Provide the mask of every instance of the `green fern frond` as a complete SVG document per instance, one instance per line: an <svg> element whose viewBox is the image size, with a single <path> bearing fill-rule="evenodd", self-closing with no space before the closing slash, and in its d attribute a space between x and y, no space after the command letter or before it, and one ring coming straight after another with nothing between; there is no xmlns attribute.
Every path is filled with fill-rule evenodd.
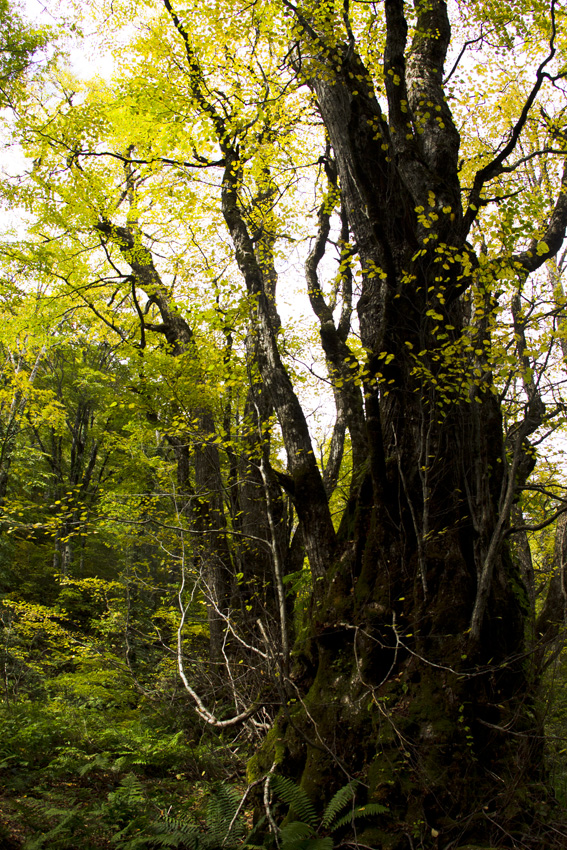
<svg viewBox="0 0 567 850"><path fill-rule="evenodd" d="M191 845L187 843L186 838L188 837L178 834L180 833L174 833L172 834L166 834L152 839L151 843L152 847L167 847L176 848L176 850L199 850L199 846L198 843Z"/></svg>
<svg viewBox="0 0 567 850"><path fill-rule="evenodd" d="M282 850L288 850L302 843L315 837L313 826L299 821L292 821L281 828L280 835Z"/></svg>
<svg viewBox="0 0 567 850"><path fill-rule="evenodd" d="M54 808L37 800L38 805L32 807L39 813L40 811L46 819L61 816L61 820L52 828L45 832L42 830L41 835L36 835L27 841L25 845L26 850L51 850L59 845L60 840L65 845L79 822L80 812L80 806L76 806L70 809L66 809Z"/></svg>
<svg viewBox="0 0 567 850"><path fill-rule="evenodd" d="M152 839L148 839L147 835L141 835L128 838L124 838L120 833L112 836L111 841L113 844L117 844L120 850L142 850L148 850L148 848L154 846ZM172 845L177 847L180 845Z"/></svg>
<svg viewBox="0 0 567 850"><path fill-rule="evenodd" d="M333 850L334 846L333 838L329 837L319 837L310 840L304 850Z"/></svg>
<svg viewBox="0 0 567 850"><path fill-rule="evenodd" d="M145 802L145 789L143 784L139 778L133 773L129 773L121 780L119 788L115 794L125 799L128 803Z"/></svg>
<svg viewBox="0 0 567 850"><path fill-rule="evenodd" d="M348 804L354 802L356 787L360 784L357 780L353 780L338 790L329 802L325 810L321 823L323 829L333 829L333 823L338 815L344 808Z"/></svg>
<svg viewBox="0 0 567 850"><path fill-rule="evenodd" d="M157 827L158 835L152 839L152 844L157 847L168 847L183 848L183 850L202 850L204 844L202 840L203 835L197 827L182 820L176 818L165 816Z"/></svg>
<svg viewBox="0 0 567 850"><path fill-rule="evenodd" d="M346 814L335 823L332 827L333 831L347 825L351 824L353 820L365 817L371 817L389 812L388 808L378 803L371 803L358 807Z"/></svg>
<svg viewBox="0 0 567 850"><path fill-rule="evenodd" d="M313 829L307 824L297 821L295 821L283 827L280 832L281 846L281 850L333 850L333 840L329 837L319 837L315 835Z"/></svg>
<svg viewBox="0 0 567 850"><path fill-rule="evenodd" d="M210 796L207 808L207 829L203 831L193 823L171 817L164 817L157 827L157 835L152 841L152 847L174 847L186 850L228 850L236 847L243 848L244 825L239 818L233 822L240 803L240 795L228 785L219 784Z"/></svg>
<svg viewBox="0 0 567 850"><path fill-rule="evenodd" d="M160 830L161 828L170 833L176 831L183 833L185 835L199 835L199 829L193 824L191 824L186 821L176 818L168 816L164 816L162 821L160 824Z"/></svg>
<svg viewBox="0 0 567 850"><path fill-rule="evenodd" d="M93 770L98 769L104 771L110 770L112 762L109 753L104 752L102 753L97 753L93 756L89 756L86 764L79 769L79 775L84 776Z"/></svg>
<svg viewBox="0 0 567 850"><path fill-rule="evenodd" d="M131 754L125 754L127 755L122 755L113 762L112 767L113 771L120 772L131 767L133 763L133 758Z"/></svg>
<svg viewBox="0 0 567 850"><path fill-rule="evenodd" d="M220 784L211 796L207 808L207 825L208 829L206 837L208 846L221 846L227 843L228 833L230 828L234 838L243 834L242 824L237 821L231 825L240 803L240 795L228 785Z"/></svg>
<svg viewBox="0 0 567 850"><path fill-rule="evenodd" d="M304 790L289 778L278 775L275 775L271 780L271 787L280 799L288 805L295 816L304 823L315 829L317 823L317 819L314 807Z"/></svg>
<svg viewBox="0 0 567 850"><path fill-rule="evenodd" d="M52 803L41 800L27 798L27 806L43 818L46 819L55 817L68 815L71 810L68 808L62 808L58 806L54 806ZM73 807L73 811L79 807Z"/></svg>

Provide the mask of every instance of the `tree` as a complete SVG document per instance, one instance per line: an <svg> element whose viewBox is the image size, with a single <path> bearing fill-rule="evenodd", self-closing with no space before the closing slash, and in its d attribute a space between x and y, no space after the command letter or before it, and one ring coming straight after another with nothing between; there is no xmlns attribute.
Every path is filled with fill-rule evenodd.
<svg viewBox="0 0 567 850"><path fill-rule="evenodd" d="M2 0L0 8L0 101L4 107L11 102L15 86L29 68L39 48L46 44L48 33L44 30L33 29L24 23L17 10L6 0Z"/></svg>
<svg viewBox="0 0 567 850"><path fill-rule="evenodd" d="M45 105L21 119L34 161L42 264L126 342L139 333L141 354L151 333L165 336L169 354L186 356L215 307L200 313L197 299L207 298L206 286L194 284L191 325L182 317L180 277L204 280L217 296L216 314L232 312L231 335L240 334L238 354L248 367L247 414L260 439L243 453L257 470L234 489L264 488L266 511L230 519L230 531L262 526L270 544L275 595L293 559L294 542L277 537L285 516L275 501L292 500L312 579L309 618L298 627L291 667L280 657L281 708L270 733L249 768L255 782L275 771L294 777L321 811L343 779L361 779L368 803L388 806L389 815L363 822L357 840L377 848L477 841L539 841L538 801L545 799L537 684L525 631L533 613L520 560L511 549L513 511L534 467L534 437L546 423L548 398L533 375L526 334L525 291L562 247L567 223L562 49L564 11L554 2L498 11L482 3L451 9L455 45L447 5L440 0L352 4L275 2L207 7L203 15L167 1L143 9L145 33L133 48L138 66L115 85L92 84L76 108L65 82L57 107ZM290 376L290 358L275 299L284 245L302 236L290 209L302 204L300 172L304 166L316 185L315 236L305 259L305 277L338 414L326 471L317 462L308 420ZM208 404L187 410L187 421L198 417L215 464L202 532L209 535L208 563L215 556L234 574L220 490L223 486L219 444L230 465L230 448ZM337 524L329 509L348 429L353 463L348 500ZM288 459L285 472L261 442L274 412ZM501 72L501 81L471 113L484 64ZM183 478L187 495L200 486L198 457ZM324 285L326 253L337 248L334 285ZM180 463L188 458L188 427L173 446ZM519 42L529 63L523 73L512 65ZM471 65L464 82L458 76L465 51ZM543 179L529 184L529 166L535 162ZM459 54L452 70L444 77L449 50ZM515 396L510 391L510 373L519 376Z"/></svg>

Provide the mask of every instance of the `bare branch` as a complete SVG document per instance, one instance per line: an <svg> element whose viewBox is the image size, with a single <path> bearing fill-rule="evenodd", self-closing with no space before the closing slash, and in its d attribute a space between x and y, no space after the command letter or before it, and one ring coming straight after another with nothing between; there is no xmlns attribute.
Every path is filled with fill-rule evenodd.
<svg viewBox="0 0 567 850"><path fill-rule="evenodd" d="M482 30L482 24L481 27L481 34L477 38L468 40L464 42L463 46L458 55L448 75L443 80L444 85L446 85L456 71L464 54L469 46L476 44L486 38Z"/></svg>

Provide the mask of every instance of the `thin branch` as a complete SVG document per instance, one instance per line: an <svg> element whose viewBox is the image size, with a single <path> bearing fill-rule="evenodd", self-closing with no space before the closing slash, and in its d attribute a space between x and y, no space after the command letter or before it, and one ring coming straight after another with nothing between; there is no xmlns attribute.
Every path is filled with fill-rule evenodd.
<svg viewBox="0 0 567 850"><path fill-rule="evenodd" d="M468 47L481 41L485 38L485 36L482 30L482 24L481 27L481 34L477 38L468 40L464 43L462 48L448 75L444 78L443 84L446 85L449 81L455 72L465 52Z"/></svg>
<svg viewBox="0 0 567 850"><path fill-rule="evenodd" d="M262 777L262 778L253 782L247 786L237 808L229 825L225 836L221 844L221 848L224 847L239 816L242 810L249 793L253 788L265 781L266 777Z"/></svg>
<svg viewBox="0 0 567 850"><path fill-rule="evenodd" d="M274 762L265 778L264 785L263 801L267 819L274 837L275 842L277 847L280 848L279 831L272 814L270 804L270 782L276 767L276 762Z"/></svg>
<svg viewBox="0 0 567 850"><path fill-rule="evenodd" d="M181 616L177 631L177 664L180 677L186 690L196 704L196 710L200 717L208 724L217 728L226 728L243 722L260 710L261 706L257 704L231 718L224 720L218 720L207 708L199 696L191 686L185 673L183 657L183 629L185 624L188 607L182 600L186 582L184 537L182 531L181 535L182 551L182 579L178 594L178 602Z"/></svg>
<svg viewBox="0 0 567 850"><path fill-rule="evenodd" d="M562 515L567 512L567 504L565 504L548 518L540 523L532 525L526 524L512 527L505 532L505 536L509 536L509 535L524 531L538 531L549 526L554 522Z"/></svg>
<svg viewBox="0 0 567 850"><path fill-rule="evenodd" d="M475 176L473 187L469 196L468 208L464 220L464 232L467 233L476 217L481 193L483 188L486 183L502 173L502 165L515 148L525 125L534 102L547 76L544 69L554 57L556 52L555 43L556 32L555 9L556 0L551 0L551 19L552 31L549 43L549 52L536 71L536 80L524 104L519 117L511 132L508 142L493 160L477 172Z"/></svg>
<svg viewBox="0 0 567 850"><path fill-rule="evenodd" d="M132 276L132 296L133 300L140 322L140 342L139 346L142 350L146 347L145 330L145 323L144 316L142 312L137 298L136 291L135 280Z"/></svg>
<svg viewBox="0 0 567 850"><path fill-rule="evenodd" d="M305 32L314 40L321 40L321 36L317 33L297 7L287 0L282 0L282 5L291 11Z"/></svg>
<svg viewBox="0 0 567 850"><path fill-rule="evenodd" d="M163 0L164 5L171 18L174 26L184 42L186 56L189 68L191 89L194 97L201 108L213 121L222 149L226 140L226 128L225 121L217 112L203 92L205 85L203 73L196 55L191 44L189 35L172 6L170 0Z"/></svg>
<svg viewBox="0 0 567 850"><path fill-rule="evenodd" d="M260 410L255 399L252 400L256 411L260 444L260 458L259 469L263 484L267 515L270 533L270 545L272 556L280 625L282 663L283 675L287 675L289 663L289 641L287 621L287 613L284 586L283 582L284 568L278 543L273 511L270 485L266 470L262 430L262 420Z"/></svg>

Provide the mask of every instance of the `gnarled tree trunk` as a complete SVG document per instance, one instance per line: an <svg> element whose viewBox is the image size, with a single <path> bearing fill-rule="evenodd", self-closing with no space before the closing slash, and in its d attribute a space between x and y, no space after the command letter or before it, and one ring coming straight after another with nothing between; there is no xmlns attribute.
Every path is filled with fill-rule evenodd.
<svg viewBox="0 0 567 850"><path fill-rule="evenodd" d="M349 236L361 264L362 284L356 308L365 363L356 363L342 319L336 323L318 283L317 270L329 233L329 208L324 204L319 214L319 234L305 266L309 295L317 317L341 422L349 429L356 466L350 500L337 531L330 516L329 488L315 461L307 424L278 347L278 320L255 221L242 189L238 123L225 102L217 110L188 32L168 0L163 1L185 46L194 102L214 126L223 161L222 210L250 299L258 369L281 428L289 473L278 478L294 501L314 583L310 615L298 639L287 684L288 702L249 770L254 780L275 770L296 778L321 810L338 786L359 778L361 801L384 804L387 813L361 820L356 841L373 848L442 847L494 839L514 847L514 832L529 828L528 790L542 779L540 737L524 634L530 599L508 542L512 506L527 466L528 437L541 425L544 409L535 387L526 386L526 407L505 440L501 413L490 370L491 318L498 303L498 264L523 280L560 249L567 221L567 192L561 192L538 247L499 258L492 274L468 241L487 183L502 174L523 130L553 54L553 42L509 137L464 191L459 178L460 139L443 88L443 70L450 39L450 25L444 0L413 3L410 40L404 0L385 0L384 86L388 108L383 109L350 27L348 2L337 12L333 4L281 4L295 21L295 43L288 55L312 92L331 144L322 160L343 211L343 241ZM363 400L357 387L362 374Z"/></svg>
<svg viewBox="0 0 567 850"><path fill-rule="evenodd" d="M480 263L467 239L484 183L496 175L513 148L514 140L478 175L465 210L457 167L460 141L441 85L450 32L445 3L416 4L417 25L409 46L403 2L386 0L385 81L389 116L381 111L370 76L352 42L341 43L296 12L302 36L300 71L314 92L331 144L349 229L363 269L362 292L357 306L361 338L368 359L364 370L365 444L349 421L356 454L365 456L359 487L338 531L313 567L315 583L309 636L297 645L287 707L251 768L252 775L272 767L296 778L321 809L335 789L351 778L363 780L366 801L386 804L390 814L360 822L358 841L371 847L446 846L452 841L500 839L526 827L533 812L525 805L527 789L542 780L541 731L533 711L533 692L523 643L529 600L520 570L511 556L507 533L527 437L542 423L541 399L531 396L507 446L489 365L490 331L487 316L496 304L497 286L483 285L482 308L473 309L470 295ZM530 251L512 258L520 275L527 275L559 248L565 232L566 200L561 195L549 223L543 260ZM288 448L292 478L300 451L287 435L297 421L291 405L279 404L272 385L279 367L268 355L259 365L274 400ZM250 253L230 203L225 181L225 212L241 268L252 293L256 291ZM314 469L304 471L310 484L310 514L323 513L326 503ZM338 334L331 316L316 302L327 357ZM304 521L299 487L295 497L308 553L317 531ZM258 327L269 324L258 299Z"/></svg>

